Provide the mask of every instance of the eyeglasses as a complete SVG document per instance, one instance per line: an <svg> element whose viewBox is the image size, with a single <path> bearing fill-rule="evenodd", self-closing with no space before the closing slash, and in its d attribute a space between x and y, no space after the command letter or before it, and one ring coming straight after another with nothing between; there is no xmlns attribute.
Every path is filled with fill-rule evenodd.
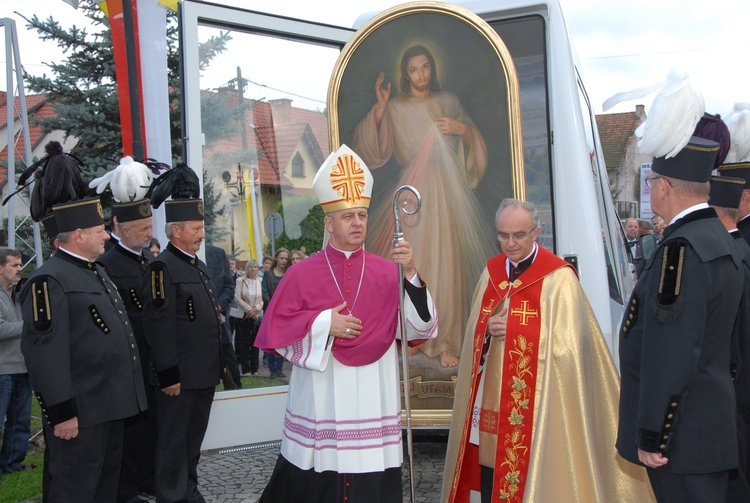
<svg viewBox="0 0 750 503"><path fill-rule="evenodd" d="M652 186L652 181L664 178L670 186L671 187L673 186L672 185L669 179L665 179L667 178L660 176L656 176L658 177L648 177L644 179L645 184L648 188Z"/></svg>
<svg viewBox="0 0 750 503"><path fill-rule="evenodd" d="M514 242L519 242L525 240L529 236L538 228L535 226L528 232L519 231L511 234L500 231L495 231L500 241L504 242L508 242L512 238Z"/></svg>

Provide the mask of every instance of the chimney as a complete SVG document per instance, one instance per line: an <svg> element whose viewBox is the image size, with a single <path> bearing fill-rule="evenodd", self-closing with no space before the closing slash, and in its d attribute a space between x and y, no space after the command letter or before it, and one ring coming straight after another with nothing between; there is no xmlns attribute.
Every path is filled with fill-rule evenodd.
<svg viewBox="0 0 750 503"><path fill-rule="evenodd" d="M291 123L291 106L292 100L283 98L283 99L268 100L272 108L272 114L274 126Z"/></svg>
<svg viewBox="0 0 750 503"><path fill-rule="evenodd" d="M636 118L640 118L644 117L645 109L644 105L640 104L642 105L636 105L635 114Z"/></svg>

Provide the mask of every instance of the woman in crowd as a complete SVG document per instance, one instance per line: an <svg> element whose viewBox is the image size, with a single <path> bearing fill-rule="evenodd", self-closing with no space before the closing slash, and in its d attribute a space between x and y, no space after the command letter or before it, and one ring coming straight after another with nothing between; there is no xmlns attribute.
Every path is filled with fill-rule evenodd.
<svg viewBox="0 0 750 503"><path fill-rule="evenodd" d="M254 376L259 375L259 349L253 346L262 314L263 300L261 280L258 276L259 267L256 260L251 259L247 261L244 277L238 276L236 280L235 299L237 306L245 312L245 316L236 324L235 349L243 374L249 373Z"/></svg>
<svg viewBox="0 0 750 503"><path fill-rule="evenodd" d="M290 255L290 266L295 264L305 258L305 254L303 253L299 250L293 250Z"/></svg>
<svg viewBox="0 0 750 503"><path fill-rule="evenodd" d="M149 250L155 258L160 253L160 249L161 247L159 241L155 238L151 238L150 242L149 243Z"/></svg>
<svg viewBox="0 0 750 503"><path fill-rule="evenodd" d="M290 254L288 250L284 247L276 249L274 266L264 274L262 282L262 292L264 305L268 306L279 283L282 279L288 266ZM269 353L267 355L270 377L276 377L285 378L287 377L282 370L284 361L283 357Z"/></svg>

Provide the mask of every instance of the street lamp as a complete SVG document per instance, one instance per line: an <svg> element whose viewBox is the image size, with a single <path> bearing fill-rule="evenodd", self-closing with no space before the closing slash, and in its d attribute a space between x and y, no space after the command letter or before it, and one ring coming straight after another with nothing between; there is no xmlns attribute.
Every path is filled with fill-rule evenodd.
<svg viewBox="0 0 750 503"><path fill-rule="evenodd" d="M237 163L237 168L236 175L233 182L232 173L228 170L224 171L221 176L225 184L225 188L238 198L238 202L244 202L245 194L244 174L241 163Z"/></svg>

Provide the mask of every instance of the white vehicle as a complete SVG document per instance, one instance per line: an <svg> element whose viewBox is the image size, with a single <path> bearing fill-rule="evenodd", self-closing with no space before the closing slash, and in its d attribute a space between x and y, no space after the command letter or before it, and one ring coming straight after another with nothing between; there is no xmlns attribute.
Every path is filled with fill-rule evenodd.
<svg viewBox="0 0 750 503"><path fill-rule="evenodd" d="M331 76L343 66L338 57L347 42L355 36L355 30L187 0L181 4L185 106L185 146L188 165L216 181L215 190L235 187L220 194L229 208L227 252L248 247L247 223L253 221L242 202L255 198L257 223L284 202L285 230L290 237L299 236L314 200L309 194L313 175L335 142L351 135L340 119L350 104L340 103L337 109L331 108L331 96L342 88L329 87ZM614 358L618 362L617 339L620 319L635 280L621 225L612 200L593 112L575 62L561 8L557 0L485 0L458 3L482 18L499 35L515 66L511 72L520 95L520 116L495 118L511 130L515 122L521 129L522 147L517 139L510 147L520 149L522 176L489 173L475 193L485 211L487 232L493 232L494 209L503 197L522 196L539 206L543 221L541 243L575 266ZM277 387L248 391L218 392L204 448L208 449L280 439L287 388ZM412 396L416 427L447 428L451 414L450 378L436 371L431 378L416 371L423 378L410 386L417 391ZM229 106L243 105L245 130L223 138L209 139L209 102ZM441 74L441 82L454 91L472 116L485 113L473 101L470 77ZM226 51L205 68L200 68L199 43L228 30L232 38ZM237 76L235 66L252 85L264 84L267 99L252 99L222 84ZM422 2L421 8L441 14L452 7L435 2ZM483 132L490 157L493 153L492 130L486 126ZM251 429L232 426L251 417L260 418ZM362 79L369 83L356 95L374 94L374 80ZM524 181L521 188L501 184L501 180ZM461 64L484 65L484 61L469 57ZM428 22L418 40L430 40ZM368 27L369 14L357 21L357 27ZM446 69L451 64L447 56L441 62ZM327 115L330 129L322 129ZM280 88L288 93L274 98ZM436 201L423 201L424 209ZM448 192L442 205L452 199ZM510 105L507 114L516 114Z"/></svg>

